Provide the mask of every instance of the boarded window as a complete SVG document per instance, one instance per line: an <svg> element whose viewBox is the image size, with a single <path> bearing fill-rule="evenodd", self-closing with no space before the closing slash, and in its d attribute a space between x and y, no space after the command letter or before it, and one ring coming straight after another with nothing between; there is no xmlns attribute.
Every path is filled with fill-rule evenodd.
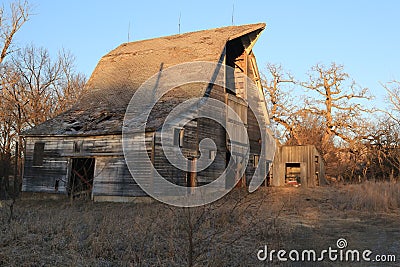
<svg viewBox="0 0 400 267"><path fill-rule="evenodd" d="M184 129L175 128L174 131L174 145L179 145L177 146L181 147L183 146L184 134Z"/></svg>
<svg viewBox="0 0 400 267"><path fill-rule="evenodd" d="M43 166L44 149L45 143L41 142L37 142L34 144L33 161L33 166Z"/></svg>

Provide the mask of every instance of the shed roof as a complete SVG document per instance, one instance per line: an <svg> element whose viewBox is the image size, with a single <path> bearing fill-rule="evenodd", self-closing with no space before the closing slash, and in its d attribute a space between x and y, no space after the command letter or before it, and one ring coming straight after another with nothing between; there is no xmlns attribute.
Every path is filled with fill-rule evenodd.
<svg viewBox="0 0 400 267"><path fill-rule="evenodd" d="M142 83L159 71L160 67L165 68L185 62L202 61L218 62L223 54L226 43L231 40L248 35L257 35L266 27L263 23L238 26L231 26L163 37L127 43L121 45L101 58L85 87L82 98L69 110L25 132L24 136L35 135L92 135L121 133L123 120L126 108L132 96ZM166 100L172 102L161 101L167 108L158 108L158 114L151 114L157 123L151 121L146 129L153 130L161 126L164 117L168 116L168 110L187 99L204 96L206 87L195 90L189 86L190 90L177 88L169 92L169 96L166 96ZM247 47L250 43L242 44Z"/></svg>

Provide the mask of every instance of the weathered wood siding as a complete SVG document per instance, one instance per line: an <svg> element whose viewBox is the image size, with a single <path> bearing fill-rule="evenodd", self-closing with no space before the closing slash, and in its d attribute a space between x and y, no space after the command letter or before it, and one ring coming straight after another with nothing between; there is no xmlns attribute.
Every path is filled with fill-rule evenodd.
<svg viewBox="0 0 400 267"><path fill-rule="evenodd" d="M285 185L286 163L300 163L301 169L302 169L301 176L301 182L302 186L308 187L312 187L320 185L325 183L325 173L324 162L322 158L314 146L310 145L305 145L303 146L279 146L277 150L273 164L273 171L271 185L274 186L281 186ZM318 163L317 161L318 156Z"/></svg>
<svg viewBox="0 0 400 267"><path fill-rule="evenodd" d="M66 193L66 188L68 180L67 174L68 172L69 161L67 157L62 156L63 149L67 149L70 144L61 138L32 138L26 138L26 146L24 156L25 158L24 169L22 191L29 192L37 192ZM33 166L33 155L35 142L41 142L45 143L44 147L43 160L42 166ZM59 183L58 191L57 192L55 186L58 179ZM71 151L73 148L73 143L71 143Z"/></svg>
<svg viewBox="0 0 400 267"><path fill-rule="evenodd" d="M208 168L202 171L198 172L197 178L199 185L210 183L216 179L222 174L226 167L226 134L225 130L223 126L217 122L210 119L204 118L198 118L198 140L200 141L205 138L209 138L214 141L217 147L217 151L213 162ZM213 86L209 97L218 100L225 103L225 88L217 85ZM220 110L221 113L227 112L224 110Z"/></svg>
<svg viewBox="0 0 400 267"><path fill-rule="evenodd" d="M121 135L106 135L104 136L76 137L71 136L59 137L25 137L26 147L22 190L26 192L44 192L66 194L68 190L69 174L71 170L71 166L72 158L80 158L91 157L95 158L95 169L92 196L102 195L107 196L133 196L144 195L143 191L138 187L131 176L124 159ZM44 145L43 165L39 167L33 166L33 160L34 144L41 141ZM146 133L146 142L151 149L152 133ZM54 188L57 180L59 181L58 191Z"/></svg>
<svg viewBox="0 0 400 267"><path fill-rule="evenodd" d="M156 132L154 146L154 166L157 172L163 177L172 183L182 186L187 186L187 173L184 171L177 168L171 164L165 155L163 147L161 141L161 130ZM196 119L187 123L184 127L184 132L183 143L181 149L182 153L186 158L195 157L197 156L197 127L198 123ZM169 139L171 144L173 144L174 134L173 130L170 133L166 132L164 138ZM166 147L167 150L171 148ZM154 190L158 190L155 187Z"/></svg>
<svg viewBox="0 0 400 267"><path fill-rule="evenodd" d="M243 99L234 95L227 94L227 104L235 113L239 115L241 122L234 119L235 117L231 115L228 108L227 117L227 121L226 123L228 131L231 135L227 136L227 141L230 145L231 149L231 159L237 164L238 171L242 171L245 166L242 163L248 153L248 135L243 134L243 130L247 131L247 120L248 122L247 113L247 102ZM231 141L235 139L235 142ZM236 150L238 152L232 152ZM240 177L234 177L238 179Z"/></svg>
<svg viewBox="0 0 400 267"><path fill-rule="evenodd" d="M183 155L188 159L200 157L199 146L200 141L206 138L210 138L215 142L217 149L213 163L209 167L202 171L200 171L195 175L196 184L200 186L211 182L218 178L224 171L226 164L226 149L225 130L222 125L215 121L207 118L199 117L197 113L197 119L191 121L182 127L184 128L184 134L183 143L180 149ZM156 132L155 141L154 166L158 173L172 183L182 186L188 186L188 180L189 176L188 172L180 170L172 165L165 156L161 142L161 129ZM225 95L224 88L216 86L213 86L209 93L209 97L212 98L225 102ZM169 139L171 144L174 137L172 130L169 134L168 131L163 138ZM212 154L211 149L204 152L207 153L206 157L208 157ZM226 112L224 110L219 112Z"/></svg>
<svg viewBox="0 0 400 267"><path fill-rule="evenodd" d="M255 94L253 90L249 93L249 86L247 83L247 76L257 84L258 80L258 72L256 63L251 64L251 61L254 56L250 50L250 54L243 50L243 54L235 60L235 83L237 95L240 98L249 102L258 103L257 112L264 116L268 116L266 110L265 101L262 94ZM255 161L255 157L259 157L261 153L261 133L260 131L264 129L266 125L259 125L259 124L252 110L248 106L246 112L246 118L245 122L247 126L247 131L250 144L250 151L248 164L245 172L246 178L246 183L248 184L253 176L257 166L260 166L260 174L265 177L266 175L266 162L259 159L258 165ZM260 90L262 88L256 88Z"/></svg>

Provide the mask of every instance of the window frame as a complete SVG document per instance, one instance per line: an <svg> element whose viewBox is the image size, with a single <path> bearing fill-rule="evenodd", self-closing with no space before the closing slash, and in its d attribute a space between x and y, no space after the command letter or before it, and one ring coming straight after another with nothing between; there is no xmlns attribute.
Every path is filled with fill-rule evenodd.
<svg viewBox="0 0 400 267"><path fill-rule="evenodd" d="M254 154L253 157L253 167L257 167L259 163L260 157L260 155L256 154Z"/></svg>
<svg viewBox="0 0 400 267"><path fill-rule="evenodd" d="M173 145L178 145L179 147L183 147L184 139L184 128L174 128L173 133Z"/></svg>
<svg viewBox="0 0 400 267"><path fill-rule="evenodd" d="M45 142L38 141L40 142L35 142L34 145L32 160L32 166L35 167L43 167L44 160L44 156Z"/></svg>

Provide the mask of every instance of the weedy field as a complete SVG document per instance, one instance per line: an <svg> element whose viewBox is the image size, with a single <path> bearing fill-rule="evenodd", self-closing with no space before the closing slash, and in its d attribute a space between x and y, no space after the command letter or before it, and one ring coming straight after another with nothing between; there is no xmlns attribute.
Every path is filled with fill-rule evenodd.
<svg viewBox="0 0 400 267"><path fill-rule="evenodd" d="M263 188L250 195L242 190L235 190L225 197L213 204L197 208L175 208L157 202L151 203L94 203L90 201L77 200L72 202L68 200L19 199L15 202L11 221L9 207L12 201L3 201L0 210L0 266L262 266L269 262L260 262L256 253L265 246L274 250L309 249L320 250L336 246L336 241L340 238L346 239L349 249L370 250L375 254L392 254L397 256L397 262L388 263L394 265L400 261L400 183L381 183L367 182L362 184L350 185L340 185L312 188ZM344 265L342 263L327 261L317 263L321 266ZM282 265L296 265L295 263L279 262L275 260L271 264ZM297 262L298 267L305 263Z"/></svg>

